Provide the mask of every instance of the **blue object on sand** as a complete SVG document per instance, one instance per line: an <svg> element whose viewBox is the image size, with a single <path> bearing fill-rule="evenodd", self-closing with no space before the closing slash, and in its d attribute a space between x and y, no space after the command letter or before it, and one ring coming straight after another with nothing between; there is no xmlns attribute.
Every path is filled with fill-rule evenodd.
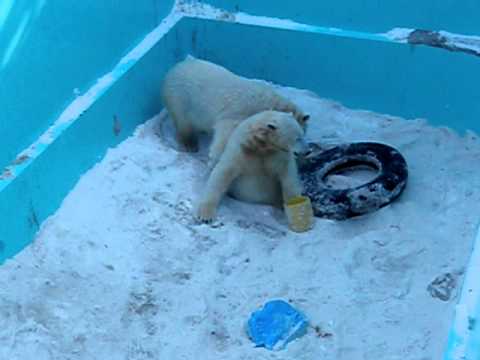
<svg viewBox="0 0 480 360"><path fill-rule="evenodd" d="M281 300L275 300L266 303L263 308L254 312L249 319L247 326L247 332L252 341L259 347L264 347L270 350L283 350L287 344L293 340L304 335L307 331L308 321L305 316L286 302Z"/></svg>

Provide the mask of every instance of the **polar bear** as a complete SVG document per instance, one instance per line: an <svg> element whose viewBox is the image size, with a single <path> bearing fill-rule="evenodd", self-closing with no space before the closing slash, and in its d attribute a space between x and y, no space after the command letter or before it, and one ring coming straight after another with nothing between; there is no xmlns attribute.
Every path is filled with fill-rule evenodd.
<svg viewBox="0 0 480 360"><path fill-rule="evenodd" d="M194 152L198 150L196 133L200 132L213 133L213 139L210 147L209 156L212 166L218 160L233 129L243 120L262 111L271 110L292 113L298 122L304 129L309 116L305 114L292 102L274 91L273 87L264 82L243 78L216 64L189 56L184 60L175 65L166 75L162 85L161 92L162 101L168 112L176 128L177 140L188 151Z"/></svg>
<svg viewBox="0 0 480 360"><path fill-rule="evenodd" d="M300 181L293 152L293 148L297 140L303 136L303 130L292 114L275 111L263 111L248 118L240 123L233 131L218 162L211 173L207 182L206 188L199 200L196 210L196 218L202 222L209 222L214 219L218 205L226 193L242 201L280 206L291 198L302 194L303 188Z"/></svg>

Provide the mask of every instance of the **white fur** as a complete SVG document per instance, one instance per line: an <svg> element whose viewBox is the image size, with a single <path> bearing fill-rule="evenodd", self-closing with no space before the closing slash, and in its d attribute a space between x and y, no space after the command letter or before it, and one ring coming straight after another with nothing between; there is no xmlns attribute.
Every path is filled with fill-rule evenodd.
<svg viewBox="0 0 480 360"><path fill-rule="evenodd" d="M268 204L279 206L289 199L302 194L302 187L299 179L295 160L292 149L296 142L303 134L303 130L291 114L274 111L265 111L252 116L240 123L231 135L223 153L209 177L205 191L201 197L196 211L199 221L208 222L214 219L219 204L224 195L228 192L237 199L250 202Z"/></svg>
<svg viewBox="0 0 480 360"><path fill-rule="evenodd" d="M162 88L162 100L172 119L177 132L177 140L189 151L196 151L198 147L195 134L199 132L214 133L209 155L211 163L215 164L222 153L230 135L239 122L253 115L266 110L274 110L292 113L303 127L308 118L292 102L276 93L270 85L259 81L247 79L236 75L221 66L189 56L183 61L175 65L166 75Z"/></svg>

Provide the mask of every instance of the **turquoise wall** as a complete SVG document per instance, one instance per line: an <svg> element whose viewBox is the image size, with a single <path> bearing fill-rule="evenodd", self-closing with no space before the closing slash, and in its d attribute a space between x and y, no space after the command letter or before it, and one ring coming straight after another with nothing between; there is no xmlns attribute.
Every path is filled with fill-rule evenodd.
<svg viewBox="0 0 480 360"><path fill-rule="evenodd" d="M244 76L260 78L282 84L311 90L323 97L335 99L352 108L365 109L411 118L425 118L435 125L449 126L461 132L469 128L480 134L480 92L478 88L480 69L480 58L474 56L422 46L416 47L399 43L339 36L310 32L283 30L224 22L191 19L189 24L197 44L191 51L197 56L220 64ZM231 46L231 39L236 39L235 46ZM251 50L255 43L255 51Z"/></svg>
<svg viewBox="0 0 480 360"><path fill-rule="evenodd" d="M168 69L186 56L178 46L182 41L180 34L186 34L181 23L176 28L167 34L153 48L122 76L118 78L109 90L98 98L88 110L69 127L11 182L0 191L0 264L20 251L31 242L44 220L54 213L60 205L63 199L73 187L81 175L102 159L108 149L131 135L134 129L146 120L159 113L162 108L160 97L160 84ZM122 124L120 134L114 131L114 118ZM131 46L138 45L135 41Z"/></svg>
<svg viewBox="0 0 480 360"><path fill-rule="evenodd" d="M435 30L445 30L468 34L480 34L480 2L476 0L418 0L327 0L272 1L258 0L201 0L214 6L232 11L240 11L258 15L293 19L302 22L317 25L374 32L383 32L395 27L420 28Z"/></svg>
<svg viewBox="0 0 480 360"><path fill-rule="evenodd" d="M382 33L396 27L442 30L456 33L480 35L480 0L465 0L460 3L455 0L423 0L419 1L401 0L382 1L374 0L335 0L325 1L311 0L287 1L227 0L200 0L213 6L231 11L239 11L262 16L285 18L322 27L323 34L285 31L215 22L192 25L198 34L198 41L202 46L197 55L221 64L243 75L262 78L282 84L310 89L322 96L337 100L350 107L372 110L410 118L423 117L435 124L448 126L460 131L470 129L480 132L480 92L478 86L480 75L480 57L422 46L413 46L374 39L367 33ZM329 27L357 31L357 35L345 32L340 36L336 33L324 33ZM230 39L238 39L233 48ZM254 42L256 51L250 50Z"/></svg>
<svg viewBox="0 0 480 360"><path fill-rule="evenodd" d="M74 88L84 92L102 73L109 71L118 60L148 32L154 28L171 9L174 0L149 0L131 1L109 0L0 0L0 133L2 137L0 156L0 170L14 159L17 154L35 140L55 119L66 105L74 99Z"/></svg>

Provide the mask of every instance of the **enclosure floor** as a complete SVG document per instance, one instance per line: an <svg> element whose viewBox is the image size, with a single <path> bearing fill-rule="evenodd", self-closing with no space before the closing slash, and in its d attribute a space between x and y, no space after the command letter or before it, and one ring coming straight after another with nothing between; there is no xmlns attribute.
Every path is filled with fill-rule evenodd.
<svg viewBox="0 0 480 360"><path fill-rule="evenodd" d="M436 360L441 358L459 286L454 289L449 302L433 297L427 288L436 277L449 273L452 281L440 285L457 285L468 259L480 210L480 141L473 135L461 137L446 129L430 127L422 120L408 121L363 111L353 111L304 91L282 88L281 92L290 97L312 115L308 138L328 143L362 140L382 141L394 145L403 153L409 164L410 176L407 190L397 202L371 215L343 222L317 220L314 230L303 235L288 232L282 213L265 206L256 206L227 199L221 204L218 222L212 226L194 224L191 217L192 205L204 186L206 171L204 152L194 156L174 150L168 126L159 126L160 117L151 120L117 148L110 150L104 160L83 176L57 213L44 224L35 242L23 252L0 268L0 359L23 359L130 359L233 359ZM269 299L287 299L306 314L312 325L306 336L289 345L285 351L272 353L252 346L243 329L249 314Z"/></svg>

